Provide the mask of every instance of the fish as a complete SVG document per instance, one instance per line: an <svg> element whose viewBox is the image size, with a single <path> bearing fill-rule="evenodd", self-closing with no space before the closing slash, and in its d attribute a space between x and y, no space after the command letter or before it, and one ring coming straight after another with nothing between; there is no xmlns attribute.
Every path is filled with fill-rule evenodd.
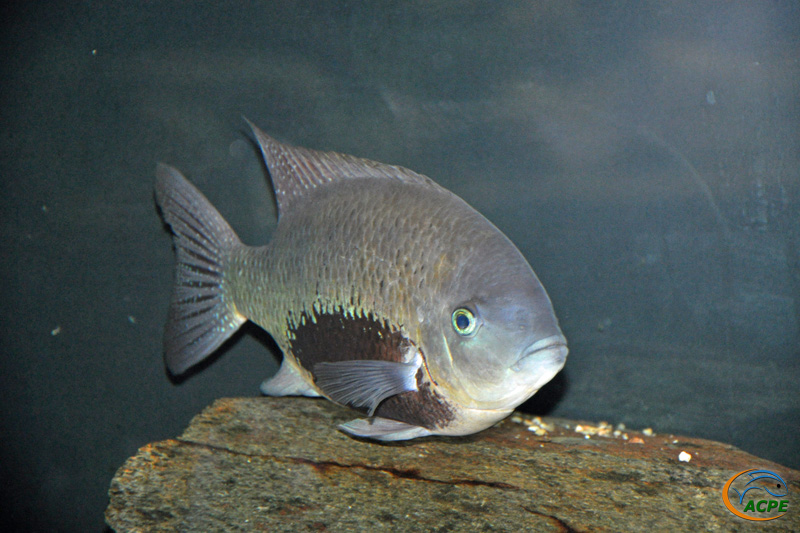
<svg viewBox="0 0 800 533"><path fill-rule="evenodd" d="M744 506L743 500L747 492L751 490L762 490L776 498L782 498L788 496L788 487L785 481L777 474L771 471L765 470L756 470L754 469L748 472L743 472L736 476L747 473L751 479L743 486L749 487L740 492L737 488L732 488L739 497L739 504ZM752 486L748 486L754 483L756 483Z"/></svg>
<svg viewBox="0 0 800 533"><path fill-rule="evenodd" d="M338 427L351 437L387 441L407 440L420 437L469 435L493 426L550 381L563 367L569 350L547 293L522 253L501 231L458 196L423 175L408 169L334 152L323 152L278 142L248 121L270 174L278 209L278 224L268 244L261 246L246 246L205 196L173 166L157 164L155 195L163 219L171 229L176 256L175 279L164 336L164 358L168 372L177 377L209 356L249 319L270 334L284 355L278 372L260 385L263 395L322 397L356 411L362 416Z"/></svg>

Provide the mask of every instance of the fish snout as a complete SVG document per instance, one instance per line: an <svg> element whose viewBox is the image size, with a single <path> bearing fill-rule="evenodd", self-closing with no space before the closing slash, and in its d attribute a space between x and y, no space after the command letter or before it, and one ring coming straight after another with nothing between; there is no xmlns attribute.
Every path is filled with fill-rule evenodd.
<svg viewBox="0 0 800 533"><path fill-rule="evenodd" d="M557 372L564 366L568 352L567 342L563 335L554 335L536 341L527 347L519 358L510 368L515 372L527 372L546 369Z"/></svg>

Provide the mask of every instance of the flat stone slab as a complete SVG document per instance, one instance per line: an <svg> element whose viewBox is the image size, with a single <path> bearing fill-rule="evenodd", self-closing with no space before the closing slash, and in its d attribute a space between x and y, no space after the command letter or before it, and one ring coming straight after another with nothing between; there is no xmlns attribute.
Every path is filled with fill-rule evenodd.
<svg viewBox="0 0 800 533"><path fill-rule="evenodd" d="M106 522L116 531L521 531L748 531L754 528L800 532L800 472L751 455L731 446L702 439L639 432L597 424L548 418L534 420L520 413L479 434L460 438L435 437L388 444L353 439L338 431L335 425L355 418L357 414L322 399L294 398L221 398L197 416L179 438L148 444L118 470L110 486ZM727 480L736 473L751 468L776 470L789 485L789 512L777 519L756 524L733 515L723 504L720 491Z"/></svg>

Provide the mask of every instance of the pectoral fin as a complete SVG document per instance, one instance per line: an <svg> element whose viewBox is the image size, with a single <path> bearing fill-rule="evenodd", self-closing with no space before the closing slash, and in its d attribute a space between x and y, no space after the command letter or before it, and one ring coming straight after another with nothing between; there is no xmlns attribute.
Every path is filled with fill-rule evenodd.
<svg viewBox="0 0 800 533"><path fill-rule="evenodd" d="M343 431L354 436L368 438L385 441L394 441L405 440L432 435L428 429L418 426L379 417L369 419L357 419L341 425L338 427Z"/></svg>
<svg viewBox="0 0 800 533"><path fill-rule="evenodd" d="M317 387L333 400L340 404L355 407L367 407L369 416L373 415L378 406L384 399L404 392L417 390L416 375L422 363L421 356L417 353L411 362L404 363L374 360L356 360L318 363L314 367L313 372Z"/></svg>

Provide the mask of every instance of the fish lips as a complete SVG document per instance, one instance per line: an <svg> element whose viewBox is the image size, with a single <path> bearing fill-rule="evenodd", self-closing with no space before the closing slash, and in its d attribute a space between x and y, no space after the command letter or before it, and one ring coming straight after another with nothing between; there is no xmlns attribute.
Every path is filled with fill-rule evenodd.
<svg viewBox="0 0 800 533"><path fill-rule="evenodd" d="M483 409L514 408L528 399L553 378L564 366L568 352L566 341L563 335L557 334L537 341L531 344L522 351L520 356L514 364L506 368L502 388L493 390L496 396L491 398L484 396L480 401Z"/></svg>
<svg viewBox="0 0 800 533"><path fill-rule="evenodd" d="M537 376L535 388L537 390L551 379L559 371L563 368L568 352L566 340L562 335L553 335L537 341L526 348L520 358L510 367L513 372Z"/></svg>

